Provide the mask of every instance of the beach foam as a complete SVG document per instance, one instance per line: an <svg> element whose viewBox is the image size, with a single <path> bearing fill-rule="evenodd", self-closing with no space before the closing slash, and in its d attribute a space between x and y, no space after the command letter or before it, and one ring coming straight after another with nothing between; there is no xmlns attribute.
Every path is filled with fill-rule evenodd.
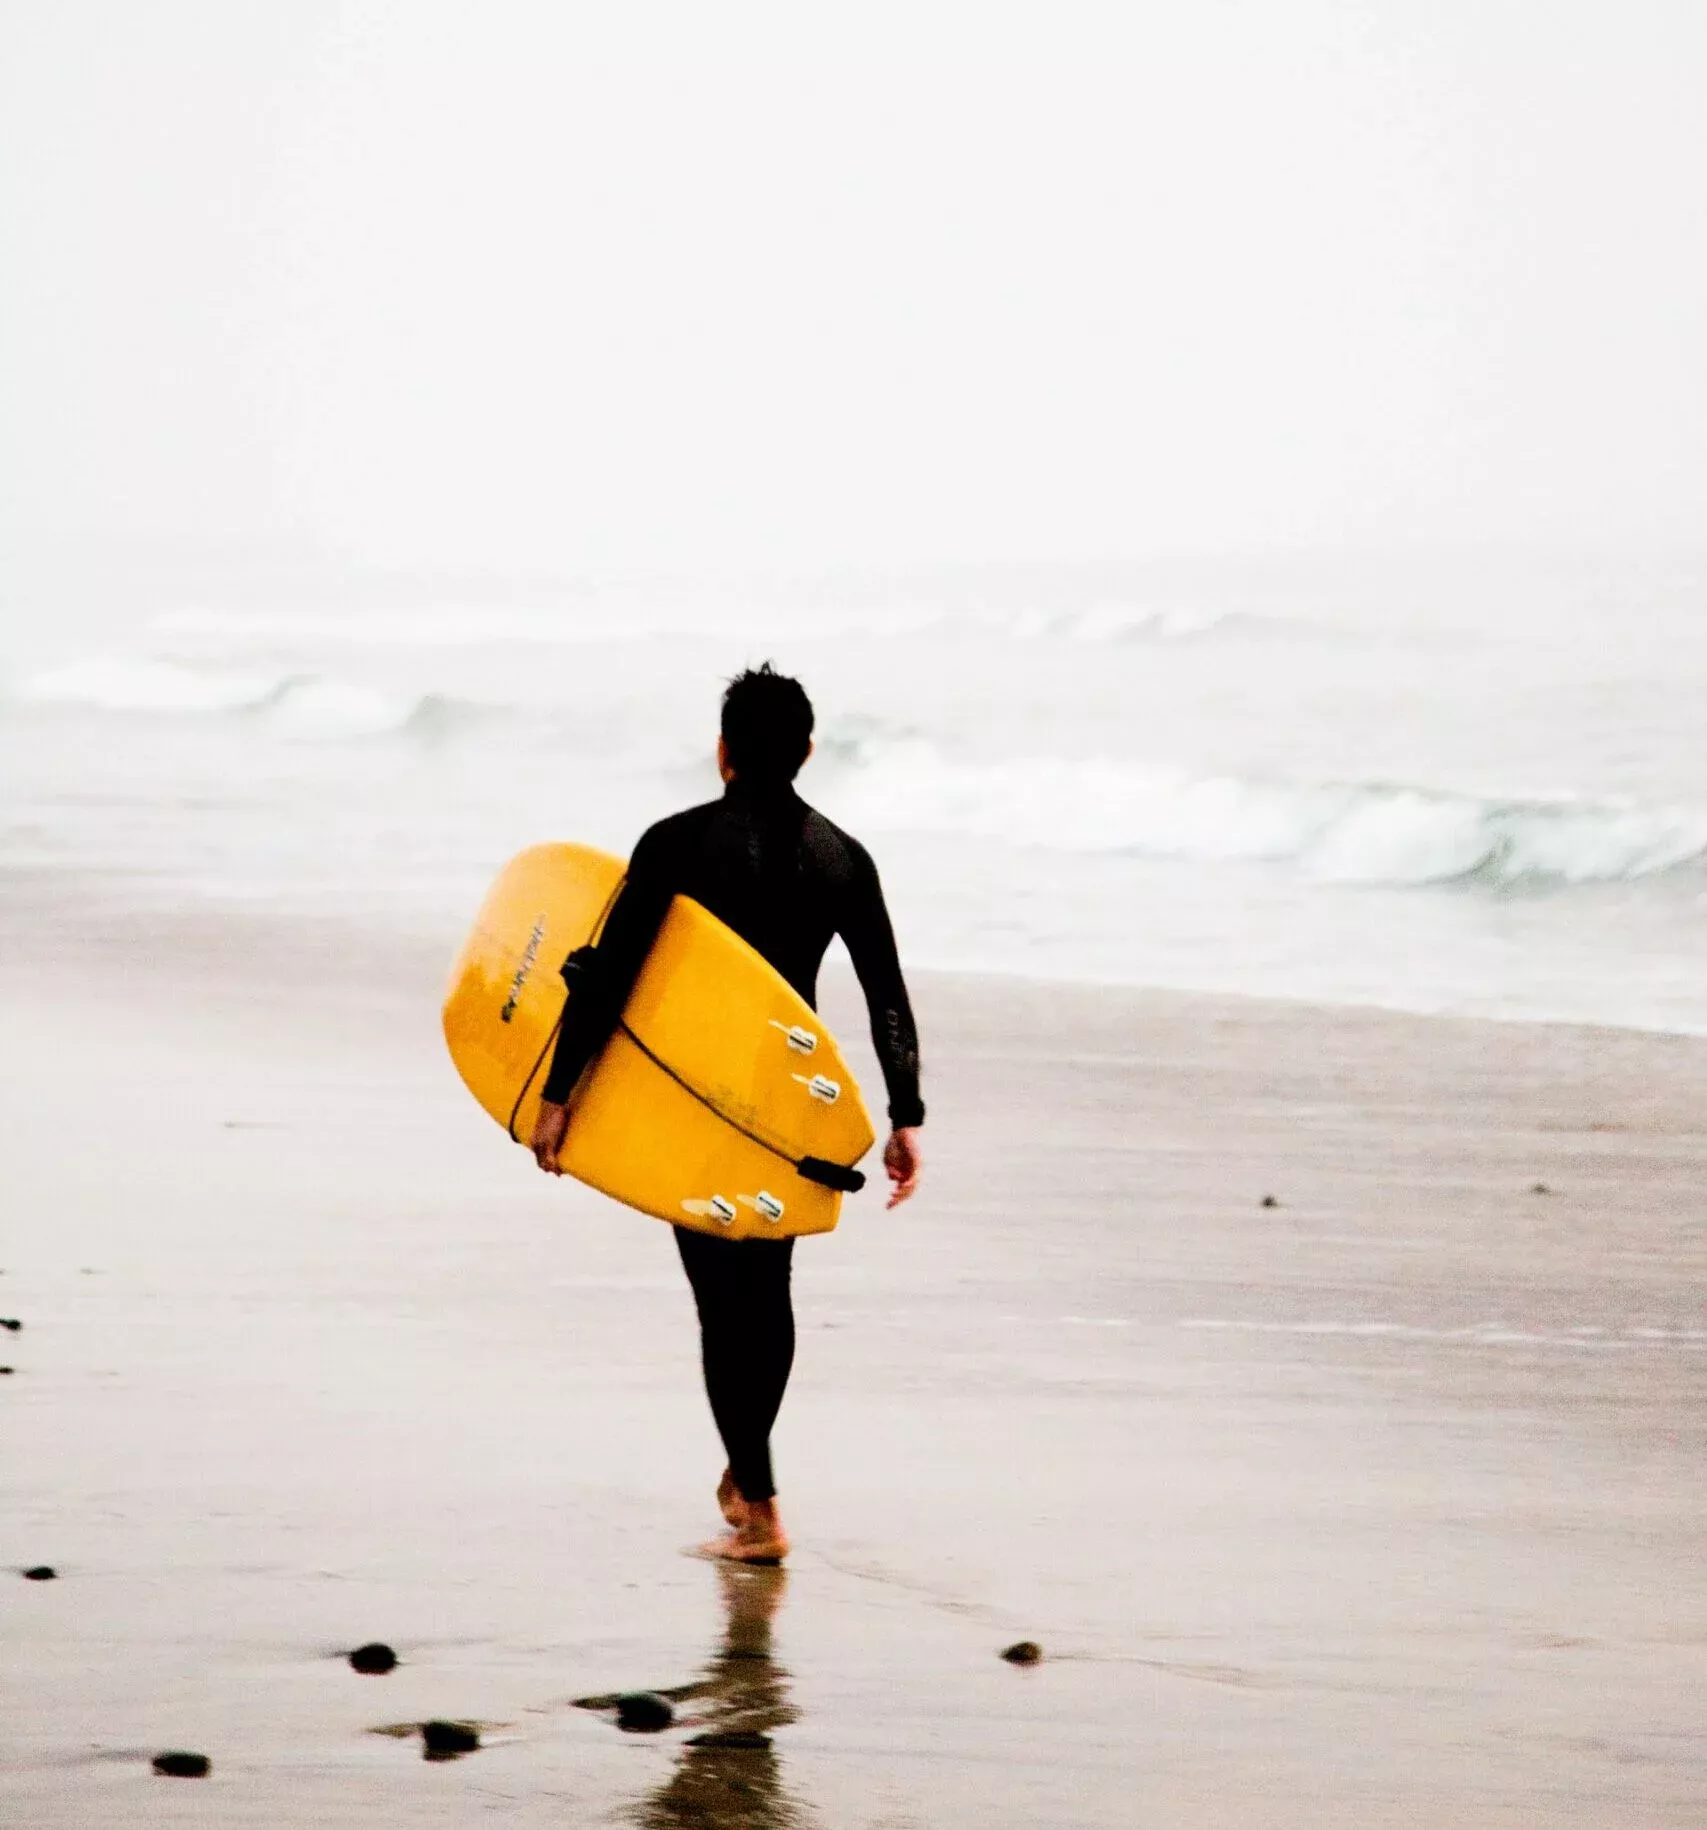
<svg viewBox="0 0 1707 1830"><path fill-rule="evenodd" d="M27 677L13 696L25 703L61 705L105 712L162 715L246 714L260 718L268 730L299 739L380 736L405 731L442 712L446 702L441 695L388 692L332 676L308 673L266 673L209 667L147 657L113 654L93 656Z"/></svg>
<svg viewBox="0 0 1707 1830"><path fill-rule="evenodd" d="M271 701L286 683L271 675L250 672L197 668L144 656L96 654L31 675L14 690L14 697L25 702L58 704L121 712L196 713L254 709Z"/></svg>
<svg viewBox="0 0 1707 1830"><path fill-rule="evenodd" d="M1063 850L1121 852L1199 862L1248 861L1289 863L1322 880L1413 885L1475 880L1497 885L1631 881L1701 863L1707 858L1707 809L1630 804L1576 797L1508 800L1384 782L1294 782L1199 774L1164 764L1034 757L991 763L957 762L921 738L866 736L840 742L837 805L852 823L880 830L940 831Z"/></svg>

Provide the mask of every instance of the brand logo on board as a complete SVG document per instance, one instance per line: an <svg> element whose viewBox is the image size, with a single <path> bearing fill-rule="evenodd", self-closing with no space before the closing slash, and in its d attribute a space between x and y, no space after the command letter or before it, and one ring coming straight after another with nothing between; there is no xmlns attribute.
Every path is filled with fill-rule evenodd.
<svg viewBox="0 0 1707 1830"><path fill-rule="evenodd" d="M519 966L511 981L507 999L500 1011L500 1020L506 1023L511 1021L524 985L534 965L540 944L546 929L546 918L542 915L536 920L524 949Z"/></svg>

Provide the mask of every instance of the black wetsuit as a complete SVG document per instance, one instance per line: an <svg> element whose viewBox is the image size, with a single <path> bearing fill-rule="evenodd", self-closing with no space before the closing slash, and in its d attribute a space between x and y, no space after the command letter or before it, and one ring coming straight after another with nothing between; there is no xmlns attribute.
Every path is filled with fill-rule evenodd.
<svg viewBox="0 0 1707 1830"><path fill-rule="evenodd" d="M736 781L719 801L687 810L651 826L635 847L625 884L606 921L595 953L577 977L543 1095L561 1103L610 1036L673 896L687 894L717 916L764 956L810 1004L815 1002L817 973L832 937L843 937L865 995L894 1127L922 1124L915 1026L875 866L861 845L803 802L790 786L757 792ZM750 1501L774 1496L768 1438L791 1371L794 1337L789 1285L793 1239L729 1242L678 1226L675 1236L698 1306L707 1392L736 1487Z"/></svg>

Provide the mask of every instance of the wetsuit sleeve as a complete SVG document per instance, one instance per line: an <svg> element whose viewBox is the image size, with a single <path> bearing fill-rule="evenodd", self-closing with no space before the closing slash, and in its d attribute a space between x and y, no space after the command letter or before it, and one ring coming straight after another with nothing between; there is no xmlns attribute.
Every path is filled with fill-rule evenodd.
<svg viewBox="0 0 1707 1830"><path fill-rule="evenodd" d="M856 868L838 931L847 947L868 1006L873 1043L888 1089L890 1122L896 1129L921 1125L926 1114L919 1092L919 1055L916 1028L877 871L868 854L856 852Z"/></svg>
<svg viewBox="0 0 1707 1830"><path fill-rule="evenodd" d="M542 1096L552 1103L564 1103L585 1069L610 1039L675 893L674 849L662 827L653 827L637 843L626 877L591 956L576 975Z"/></svg>

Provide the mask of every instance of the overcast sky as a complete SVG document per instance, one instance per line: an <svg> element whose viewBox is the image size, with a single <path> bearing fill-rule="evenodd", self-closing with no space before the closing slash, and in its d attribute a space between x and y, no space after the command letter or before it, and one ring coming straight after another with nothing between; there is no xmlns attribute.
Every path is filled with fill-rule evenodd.
<svg viewBox="0 0 1707 1830"><path fill-rule="evenodd" d="M1493 539L1673 543L1707 527L1707 7L1697 0L1138 0L1114 4L643 4L635 0L5 0L0 55L0 454L11 533L290 540L379 563L537 569L1128 555L1166 549Z"/></svg>

